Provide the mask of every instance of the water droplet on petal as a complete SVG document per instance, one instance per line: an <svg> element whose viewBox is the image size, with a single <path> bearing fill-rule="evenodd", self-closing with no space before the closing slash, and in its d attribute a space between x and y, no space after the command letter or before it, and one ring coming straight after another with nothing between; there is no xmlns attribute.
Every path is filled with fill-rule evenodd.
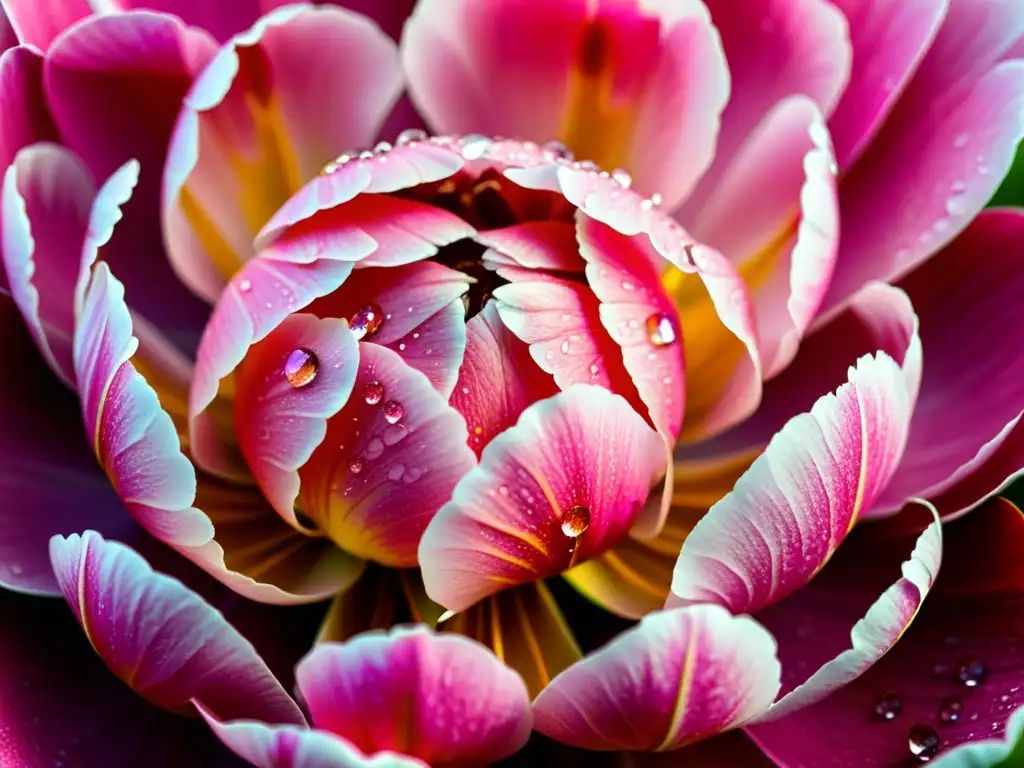
<svg viewBox="0 0 1024 768"><path fill-rule="evenodd" d="M404 130L399 134L396 140L397 146L405 145L420 141L426 140L428 136L427 132L422 129L413 128Z"/></svg>
<svg viewBox="0 0 1024 768"><path fill-rule="evenodd" d="M883 695L875 703L873 709L873 716L876 720L883 721L887 721L892 720L902 712L902 702L898 694L889 692Z"/></svg>
<svg viewBox="0 0 1024 768"><path fill-rule="evenodd" d="M364 160L373 158L373 151L366 150L359 153L358 157Z"/></svg>
<svg viewBox="0 0 1024 768"><path fill-rule="evenodd" d="M660 206L663 201L663 196L661 193L655 192L649 198L653 206Z"/></svg>
<svg viewBox="0 0 1024 768"><path fill-rule="evenodd" d="M949 697L941 702L938 713L938 718L941 724L950 724L956 722L959 718L963 709L963 705L962 700L958 697Z"/></svg>
<svg viewBox="0 0 1024 768"><path fill-rule="evenodd" d="M564 339L560 345L560 352L563 354L568 354L570 347L570 343L568 339Z"/></svg>
<svg viewBox="0 0 1024 768"><path fill-rule="evenodd" d="M930 726L922 724L916 724L909 730L908 743L911 754L923 762L927 762L938 753L941 740L935 729Z"/></svg>
<svg viewBox="0 0 1024 768"><path fill-rule="evenodd" d="M349 323L350 328L357 340L361 340L366 337L371 336L379 330L384 321L384 316L380 307L374 303L361 308L350 318Z"/></svg>
<svg viewBox="0 0 1024 768"><path fill-rule="evenodd" d="M471 134L464 138L461 152L463 157L468 160L474 160L482 158L487 152L491 145L491 140L484 136L477 134Z"/></svg>
<svg viewBox="0 0 1024 768"><path fill-rule="evenodd" d="M968 143L969 137L968 133L964 132L959 134L955 136L952 143L954 148L963 148Z"/></svg>
<svg viewBox="0 0 1024 768"><path fill-rule="evenodd" d="M319 361L315 353L305 348L297 348L290 353L284 362L284 372L287 380L293 388L302 388L312 383L316 376L319 368Z"/></svg>
<svg viewBox="0 0 1024 768"><path fill-rule="evenodd" d="M677 338L676 328L673 318L669 315L665 313L656 313L649 316L645 322L645 326L649 341L654 347L663 347L675 342Z"/></svg>
<svg viewBox="0 0 1024 768"><path fill-rule="evenodd" d="M378 458L383 454L385 446L382 440L377 437L373 437L368 443L365 450L366 459L373 460Z"/></svg>
<svg viewBox="0 0 1024 768"><path fill-rule="evenodd" d="M247 279L243 279L239 284L239 288L241 292L246 293L250 291L252 287L251 281Z"/></svg>
<svg viewBox="0 0 1024 768"><path fill-rule="evenodd" d="M626 291L633 291L636 287L634 283L627 281L623 281L621 284L622 289Z"/></svg>
<svg viewBox="0 0 1024 768"><path fill-rule="evenodd" d="M373 151L378 153L382 153L390 151L393 147L389 142L385 141L380 141L374 146Z"/></svg>
<svg viewBox="0 0 1024 768"><path fill-rule="evenodd" d="M509 489L507 485L502 485L498 487L499 494L506 497L509 496Z"/></svg>
<svg viewBox="0 0 1024 768"><path fill-rule="evenodd" d="M572 161L574 158L573 152L562 142L556 140L550 141L543 145L543 149L555 157L555 159L567 161Z"/></svg>
<svg viewBox="0 0 1024 768"><path fill-rule="evenodd" d="M986 679L988 672L986 664L980 659L972 656L963 659L958 663L956 672L957 678L964 686L971 688L976 687Z"/></svg>
<svg viewBox="0 0 1024 768"><path fill-rule="evenodd" d="M632 181L631 175L625 169L615 169L612 173L612 178L622 187L627 189L631 187Z"/></svg>
<svg viewBox="0 0 1024 768"><path fill-rule="evenodd" d="M405 472L404 464L395 464L390 467L388 471L388 478L393 481L397 481L401 479Z"/></svg>
<svg viewBox="0 0 1024 768"><path fill-rule="evenodd" d="M365 384L362 391L365 402L370 405L375 405L381 402L384 395L384 388L379 381L374 380Z"/></svg>
<svg viewBox="0 0 1024 768"><path fill-rule="evenodd" d="M383 443L387 446L392 446L404 439L408 432L407 428L404 425L398 424L386 428L382 434Z"/></svg>
<svg viewBox="0 0 1024 768"><path fill-rule="evenodd" d="M390 400L385 402L383 408L384 417L389 424L395 424L400 421L404 414L404 409L400 402Z"/></svg>
<svg viewBox="0 0 1024 768"><path fill-rule="evenodd" d="M357 457L351 460L349 464L349 470L354 474L358 474L364 469L365 463L362 458Z"/></svg>
<svg viewBox="0 0 1024 768"><path fill-rule="evenodd" d="M589 527L590 519L590 510L584 506L576 505L564 512L561 521L561 529L564 535L570 538L576 538L583 534Z"/></svg>

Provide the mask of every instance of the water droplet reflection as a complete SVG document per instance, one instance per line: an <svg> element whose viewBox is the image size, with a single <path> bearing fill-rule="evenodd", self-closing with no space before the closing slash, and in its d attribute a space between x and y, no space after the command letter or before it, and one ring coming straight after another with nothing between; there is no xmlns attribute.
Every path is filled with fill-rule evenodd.
<svg viewBox="0 0 1024 768"><path fill-rule="evenodd" d="M971 688L975 687L981 683L986 679L988 672L987 667L983 661L977 657L972 656L963 659L958 663L956 672L957 678L964 686Z"/></svg>
<svg viewBox="0 0 1024 768"><path fill-rule="evenodd" d="M645 326L649 341L654 347L663 347L675 342L677 338L676 328L673 318L669 315L665 313L656 313L649 316L645 322Z"/></svg>
<svg viewBox="0 0 1024 768"><path fill-rule="evenodd" d="M381 402L384 395L384 388L379 381L374 380L369 382L364 385L362 392L365 402L369 405L376 405Z"/></svg>
<svg viewBox="0 0 1024 768"><path fill-rule="evenodd" d="M880 697L875 703L873 709L873 716L876 720L883 721L887 721L895 719L902 711L902 702L898 694L889 692Z"/></svg>
<svg viewBox="0 0 1024 768"><path fill-rule="evenodd" d="M384 403L383 410L385 420L390 424L395 424L402 419L404 413L404 409L400 402L390 400Z"/></svg>
<svg viewBox="0 0 1024 768"><path fill-rule="evenodd" d="M384 315L380 307L374 303L363 307L353 314L349 321L349 325L352 332L358 340L371 336L379 330L384 321Z"/></svg>
<svg viewBox="0 0 1024 768"><path fill-rule="evenodd" d="M576 505L564 512L561 521L561 529L564 535L570 538L576 538L583 534L589 527L590 519L590 510L584 506Z"/></svg>
<svg viewBox="0 0 1024 768"><path fill-rule="evenodd" d="M911 754L916 757L922 762L927 762L938 753L939 747L941 742L938 733L930 726L922 724L916 724L910 730L908 736L908 743Z"/></svg>
<svg viewBox="0 0 1024 768"><path fill-rule="evenodd" d="M963 709L963 703L959 697L951 697L942 701L938 712L938 719L941 724L951 724L957 721L962 713Z"/></svg>
<svg viewBox="0 0 1024 768"><path fill-rule="evenodd" d="M284 374L289 384L294 388L302 388L312 383L316 377L319 367L319 360L315 353L308 349L302 348L297 348L290 353L284 362Z"/></svg>

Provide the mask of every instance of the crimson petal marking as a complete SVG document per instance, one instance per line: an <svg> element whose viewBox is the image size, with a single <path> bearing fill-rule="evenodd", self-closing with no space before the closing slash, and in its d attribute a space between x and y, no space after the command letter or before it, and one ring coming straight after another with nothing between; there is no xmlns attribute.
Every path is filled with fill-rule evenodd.
<svg viewBox="0 0 1024 768"><path fill-rule="evenodd" d="M172 710L186 709L193 698L223 717L249 718L276 722L305 723L301 712L250 644L226 620L222 614L177 580L154 572L140 555L122 544L104 541L98 533L90 530L81 536L55 537L50 544L51 559L64 596L98 654L118 677L154 704Z"/></svg>
<svg viewBox="0 0 1024 768"><path fill-rule="evenodd" d="M100 462L133 517L154 536L172 546L198 546L210 540L214 529L207 516L193 507L196 488L195 472L183 453L171 418L161 407L156 394L130 361L138 346L124 299L124 286L114 278L103 261L95 266L75 330L73 350L75 377L79 384L82 412L87 433Z"/></svg>
<svg viewBox="0 0 1024 768"><path fill-rule="evenodd" d="M263 340L250 348L238 377L235 396L235 425L240 447L249 467L271 505L289 523L298 528L294 508L300 489L299 468L305 464L326 435L328 422L347 402L354 386L359 358L357 342L344 321L335 319L320 319L308 314L296 314L288 317ZM287 368L296 353L306 357L298 361L295 384Z"/></svg>
<svg viewBox="0 0 1024 768"><path fill-rule="evenodd" d="M469 443L478 457L491 439L514 425L522 412L532 404L555 394L559 390L552 378L536 365L530 356L528 346L512 333L500 319L497 303L491 302L484 306L481 312L466 323L467 340L464 359L455 388L449 402L465 419L470 432Z"/></svg>
<svg viewBox="0 0 1024 768"><path fill-rule="evenodd" d="M367 757L352 744L332 734L317 730L290 725L277 725L251 721L234 721L222 722L197 704L197 709L216 736L234 753L258 768L430 768L425 763L388 752Z"/></svg>
<svg viewBox="0 0 1024 768"><path fill-rule="evenodd" d="M315 647L299 664L296 671L298 689L316 727L334 733L370 754L386 750L407 754L437 768L490 765L518 751L529 738L532 721L528 693L520 675L503 665L488 649L459 635L437 634L422 626L397 628L389 632L367 632L346 643L324 643Z"/></svg>
<svg viewBox="0 0 1024 768"><path fill-rule="evenodd" d="M480 464L461 480L452 494L452 500L438 512L421 540L419 558L425 587L430 598L452 611L460 611L506 587L549 577L612 548L629 530L646 500L651 484L665 465L662 440L622 397L597 386L577 385L526 409L515 425L491 441L483 452Z"/></svg>
<svg viewBox="0 0 1024 768"><path fill-rule="evenodd" d="M563 743L585 749L611 751L672 750L730 728L741 726L764 711L780 689L780 670L774 638L750 617L735 617L719 606L699 605L652 613L606 646L558 675L533 702L536 731Z"/></svg>
<svg viewBox="0 0 1024 768"><path fill-rule="evenodd" d="M684 602L712 602L724 605L734 613L752 612L767 606L805 585L823 567L859 519L870 509L895 471L907 440L912 404L904 372L887 354L862 357L849 373L848 381L834 393L820 397L811 410L790 420L738 481L734 490L710 509L685 540L676 567L671 590Z"/></svg>
<svg viewBox="0 0 1024 768"><path fill-rule="evenodd" d="M424 375L406 365L397 352L365 341L359 345L360 361L352 397L328 422L326 437L299 473L302 480L301 507L342 549L396 568L416 566L416 552L422 533L438 509L449 499L459 479L475 466L475 458L468 445L464 420L432 387Z"/></svg>
<svg viewBox="0 0 1024 768"><path fill-rule="evenodd" d="M81 311L86 287L99 248L109 240L115 224L121 217L120 206L127 202L138 179L139 164L129 160L96 194L88 171L73 153L57 145L41 143L22 150L7 171L4 180L2 253L11 292L44 357L57 375L71 387L75 386L72 346L75 319Z"/></svg>

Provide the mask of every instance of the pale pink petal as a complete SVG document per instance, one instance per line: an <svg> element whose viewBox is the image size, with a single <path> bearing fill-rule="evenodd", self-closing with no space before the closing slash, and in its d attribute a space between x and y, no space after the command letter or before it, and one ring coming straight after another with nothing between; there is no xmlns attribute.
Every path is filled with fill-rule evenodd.
<svg viewBox="0 0 1024 768"><path fill-rule="evenodd" d="M857 0L831 0L847 18L853 58L850 80L829 120L829 127L835 146L837 165L845 171L857 160L881 127L929 48L944 19L948 5L947 0L885 0L868 3Z"/></svg>
<svg viewBox="0 0 1024 768"><path fill-rule="evenodd" d="M734 490L709 510L683 543L673 580L672 591L685 602L716 602L736 613L751 612L770 605L806 584L833 554L859 519L871 508L896 469L906 442L913 402L903 370L886 353L863 357L850 371L849 380L834 393L821 397L810 411L791 419L739 480Z"/></svg>
<svg viewBox="0 0 1024 768"><path fill-rule="evenodd" d="M4 0L3 9L21 43L31 45L43 51L66 29L78 21L101 9L104 0Z"/></svg>
<svg viewBox="0 0 1024 768"><path fill-rule="evenodd" d="M370 20L337 7L292 5L274 10L231 40L196 80L186 98L173 135L164 180L164 221L170 258L181 278L211 304L235 271L253 256L252 240L279 208L332 158L349 149L368 147L399 92L400 78L396 47Z"/></svg>
<svg viewBox="0 0 1024 768"><path fill-rule="evenodd" d="M51 559L64 596L98 654L118 677L151 702L171 710L187 709L193 698L221 717L262 719L274 722L304 723L303 715L246 639L230 626L221 613L175 579L154 572L142 557L124 545L107 541L91 530L82 536L56 537L51 541Z"/></svg>
<svg viewBox="0 0 1024 768"><path fill-rule="evenodd" d="M528 346L514 335L500 319L497 302L491 302L466 323L466 342L465 355L456 386L448 403L465 418L469 433L469 445L479 457L485 446L495 437L514 425L522 412L535 402L554 395L559 389L552 378L536 365L530 356Z"/></svg>
<svg viewBox="0 0 1024 768"><path fill-rule="evenodd" d="M368 757L347 741L329 733L291 725L275 725L249 720L221 722L198 705L200 713L218 738L237 755L258 768L426 768L424 763L391 753L385 753Z"/></svg>
<svg viewBox="0 0 1024 768"><path fill-rule="evenodd" d="M434 0L420 3L407 25L402 39L402 57L414 101L429 123L440 132L517 136L539 142L559 139L578 155L607 168L626 167L642 192L660 192L671 207L683 198L712 159L719 116L729 95L729 79L722 50L705 8L700 2L630 4L573 0L554 5L537 0L505 0L488 4Z"/></svg>
<svg viewBox="0 0 1024 768"><path fill-rule="evenodd" d="M124 302L124 287L112 276L105 262L96 265L74 333L73 356L86 432L100 462L133 517L158 539L174 546L198 546L208 541L214 532L208 518L193 507L196 486L195 473L188 459L182 453L172 419L161 407L155 392L129 361L139 344L132 334L132 322Z"/></svg>
<svg viewBox="0 0 1024 768"><path fill-rule="evenodd" d="M289 316L262 341L250 348L237 379L234 403L235 427L240 447L249 467L271 505L289 523L297 525L294 508L300 488L299 470L325 438L328 422L348 401L355 383L359 357L357 341L343 320L320 318L304 313Z"/></svg>
<svg viewBox="0 0 1024 768"><path fill-rule="evenodd" d="M415 757L432 766L486 766L516 752L527 742L532 722L527 691L519 675L502 664L490 651L466 638L450 634L437 635L422 626L363 634L344 644L320 644L297 666L297 685L315 726L344 738L368 754L388 750Z"/></svg>
<svg viewBox="0 0 1024 768"><path fill-rule="evenodd" d="M452 494L452 500L439 511L423 536L419 558L428 595L446 608L459 611L508 586L546 578L603 553L626 534L644 505L652 483L664 468L664 450L661 439L621 397L597 386L577 385L525 410L517 423L489 443L478 466L463 478Z"/></svg>
<svg viewBox="0 0 1024 768"><path fill-rule="evenodd" d="M3 122L0 131L0 168L6 169L20 150L36 142L57 140L57 131L48 107L43 87L43 58L36 49L28 46L20 46L3 51L0 57L0 114Z"/></svg>
<svg viewBox="0 0 1024 768"><path fill-rule="evenodd" d="M642 619L639 625L619 636L616 640L559 675L534 701L535 728L542 734L572 746L593 750L661 751L675 749L727 729L740 726L765 710L779 691L780 669L774 640L766 630L749 617L733 617L720 606L702 605L657 612Z"/></svg>
<svg viewBox="0 0 1024 768"><path fill-rule="evenodd" d="M109 240L115 223L121 218L120 206L129 199L139 175L138 163L131 162L117 172L97 194L88 171L73 153L55 144L44 143L33 145L20 152L4 178L2 244L3 257L11 292L42 353L58 376L73 387L75 379L71 348L76 316L81 310L90 269L100 247Z"/></svg>
<svg viewBox="0 0 1024 768"><path fill-rule="evenodd" d="M705 0L715 27L721 36L731 80L731 96L722 116L714 162L681 210L682 221L696 221L704 202L721 181L736 154L754 129L777 103L788 96L802 94L813 100L826 116L834 108L850 74L851 52L846 19L834 5L826 0Z"/></svg>
<svg viewBox="0 0 1024 768"><path fill-rule="evenodd" d="M457 482L477 464L467 442L465 421L433 388L424 375L404 363L398 353L369 342L359 344L359 369L349 401L328 421L326 436L299 472L302 482L300 508L342 548L359 556L395 567L416 566L419 541L431 518L451 496Z"/></svg>
<svg viewBox="0 0 1024 768"><path fill-rule="evenodd" d="M986 3L952 2L944 24L916 73L868 150L844 179L840 191L841 220L844 232L836 272L823 308L832 308L844 302L856 289L871 279L891 280L913 268L954 238L987 203L1010 167L1017 145L1024 133L1024 62L1012 48L1024 37L1024 12L1014 0L998 0Z"/></svg>

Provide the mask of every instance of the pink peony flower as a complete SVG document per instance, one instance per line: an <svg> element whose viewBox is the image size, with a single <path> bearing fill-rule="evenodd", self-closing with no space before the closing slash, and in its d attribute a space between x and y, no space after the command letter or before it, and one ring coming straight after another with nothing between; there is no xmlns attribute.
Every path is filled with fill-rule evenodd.
<svg viewBox="0 0 1024 768"><path fill-rule="evenodd" d="M1000 492L1024 467L1024 356L1018 354L1024 213L982 209L1005 174L1024 129L1024 13L1014 0L713 0L667 3L507 0L328 4L3 0L15 39L0 57L2 319L0 585L31 596L0 595L8 621L0 636L0 765L461 766L583 760L683 749L667 759L696 764L812 766L1003 760L1020 735L1021 623L1023 516Z"/></svg>

